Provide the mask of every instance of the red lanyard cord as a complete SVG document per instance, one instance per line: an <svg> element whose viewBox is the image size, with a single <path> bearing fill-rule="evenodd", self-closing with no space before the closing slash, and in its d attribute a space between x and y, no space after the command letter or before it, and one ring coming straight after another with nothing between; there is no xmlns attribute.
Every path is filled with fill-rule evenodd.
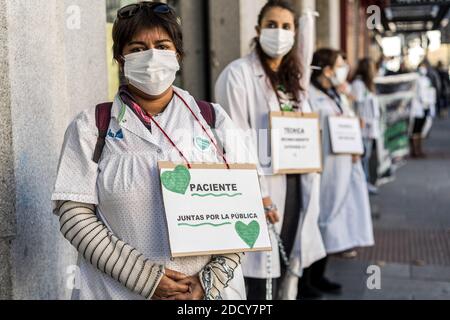
<svg viewBox="0 0 450 320"><path fill-rule="evenodd" d="M192 114L196 120L200 125L205 133L206 133L208 137L215 147L219 154L222 158L228 169L230 169L230 166L227 161L225 155L221 152L219 147L217 145L201 122L187 103L179 94L175 92L175 95L182 101ZM159 129L164 135L174 148L178 151L179 155L183 158L187 165L190 170L192 167L189 161L184 155L182 151L178 148L174 142L154 118L153 116L149 115L148 115L150 119Z"/></svg>
<svg viewBox="0 0 450 320"><path fill-rule="evenodd" d="M176 92L175 93L175 94L184 104L189 110L193 116L202 128L210 140L211 142L215 147L219 155L223 160L227 167L227 169L230 169L230 166L223 152L221 151L216 142L211 136L208 131L202 123L197 116L189 106L187 102Z"/></svg>
<svg viewBox="0 0 450 320"><path fill-rule="evenodd" d="M189 161L184 155L182 152L176 145L173 141L163 129L154 119L153 116L149 115L149 117L153 123L157 126L164 135L175 149L178 151L179 155L183 158L187 165L190 170L192 167Z"/></svg>

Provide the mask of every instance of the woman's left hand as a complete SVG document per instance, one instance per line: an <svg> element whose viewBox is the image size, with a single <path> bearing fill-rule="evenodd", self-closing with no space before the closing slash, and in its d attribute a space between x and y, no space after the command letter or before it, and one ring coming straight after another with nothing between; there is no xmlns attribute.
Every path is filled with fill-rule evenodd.
<svg viewBox="0 0 450 320"><path fill-rule="evenodd" d="M367 125L364 119L360 118L359 117L360 125L361 129L365 129L367 126Z"/></svg>
<svg viewBox="0 0 450 320"><path fill-rule="evenodd" d="M279 222L280 220L280 218L277 210L275 208L274 210L266 211L266 217L271 224L275 224ZM271 198L269 197L263 199L263 205L265 208L273 206L273 203Z"/></svg>
<svg viewBox="0 0 450 320"><path fill-rule="evenodd" d="M360 161L361 157L362 156L356 155L352 155L352 163L355 164L359 161Z"/></svg>
<svg viewBox="0 0 450 320"><path fill-rule="evenodd" d="M204 299L205 293L204 291L198 275L190 277L189 277L183 280L179 281L180 284L188 285L190 289L187 293L183 294L179 294L168 299L169 300L200 300Z"/></svg>

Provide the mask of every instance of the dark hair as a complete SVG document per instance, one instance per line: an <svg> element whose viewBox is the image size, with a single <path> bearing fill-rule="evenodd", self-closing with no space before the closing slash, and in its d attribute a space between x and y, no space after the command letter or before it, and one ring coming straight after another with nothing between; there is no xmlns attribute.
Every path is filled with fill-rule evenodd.
<svg viewBox="0 0 450 320"><path fill-rule="evenodd" d="M427 59L423 59L419 64L418 67L419 67L423 66L428 68L430 65L429 61Z"/></svg>
<svg viewBox="0 0 450 320"><path fill-rule="evenodd" d="M263 50L257 38L254 39L255 48L264 70L274 88L279 85L284 85L287 91L293 94L296 100L300 101L299 92L304 90L302 89L300 82L302 75L302 66L295 48L298 46L297 39L292 50L287 55L283 57L279 70L276 72L271 69L268 63L269 57ZM294 16L295 26L295 30L298 31L298 16L293 8L288 2L281 0L270 0L262 9L258 17L258 25L261 26L264 18L268 11L274 8L280 8L290 11Z"/></svg>
<svg viewBox="0 0 450 320"><path fill-rule="evenodd" d="M313 69L313 73L312 71L311 79L314 84L322 74L324 69L328 66L333 68L337 61L339 57L344 55L341 51L328 48L323 48L318 50L314 54L312 63Z"/></svg>
<svg viewBox="0 0 450 320"><path fill-rule="evenodd" d="M184 56L183 41L183 37L179 18L176 16L175 12L172 8L169 13L162 14L160 13L155 13L151 7L143 6L137 13L136 15L130 18L124 19L117 18L115 21L112 32L113 36L113 53L116 60L120 61L124 47L130 42L135 35L145 29L161 28L166 31L173 42L181 61Z"/></svg>
<svg viewBox="0 0 450 320"><path fill-rule="evenodd" d="M374 82L375 74L373 74L374 64L373 60L369 58L364 58L360 60L359 60L357 69L351 80L352 82L358 78L360 78L364 83L370 92L375 92L375 86Z"/></svg>

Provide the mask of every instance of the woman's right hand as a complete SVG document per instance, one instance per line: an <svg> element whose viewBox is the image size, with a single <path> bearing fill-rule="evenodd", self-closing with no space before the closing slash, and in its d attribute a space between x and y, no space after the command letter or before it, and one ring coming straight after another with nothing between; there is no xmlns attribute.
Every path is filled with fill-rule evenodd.
<svg viewBox="0 0 450 320"><path fill-rule="evenodd" d="M185 280L189 277L188 276L178 272L169 269L165 269L165 274L161 280L154 294L153 298L156 300L165 300L170 298L181 294L185 294L189 292L189 285L181 283L179 282Z"/></svg>

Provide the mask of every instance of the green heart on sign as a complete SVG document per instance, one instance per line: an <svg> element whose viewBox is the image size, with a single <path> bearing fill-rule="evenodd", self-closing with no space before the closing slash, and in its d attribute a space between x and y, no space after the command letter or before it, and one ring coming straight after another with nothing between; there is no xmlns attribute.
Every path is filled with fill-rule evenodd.
<svg viewBox="0 0 450 320"><path fill-rule="evenodd" d="M253 248L259 236L260 232L260 226L258 222L256 221L252 221L251 223L247 225L240 221L238 221L235 225L235 229L237 233L244 242L251 248Z"/></svg>
<svg viewBox="0 0 450 320"><path fill-rule="evenodd" d="M169 171L163 172L161 176L161 180L163 185L166 189L175 193L184 195L188 188L191 178L190 171L184 166L180 165L175 168L175 171Z"/></svg>
<svg viewBox="0 0 450 320"><path fill-rule="evenodd" d="M198 148L202 151L204 151L210 147L211 143L210 141L201 137L197 137L196 139L195 137L195 142Z"/></svg>

